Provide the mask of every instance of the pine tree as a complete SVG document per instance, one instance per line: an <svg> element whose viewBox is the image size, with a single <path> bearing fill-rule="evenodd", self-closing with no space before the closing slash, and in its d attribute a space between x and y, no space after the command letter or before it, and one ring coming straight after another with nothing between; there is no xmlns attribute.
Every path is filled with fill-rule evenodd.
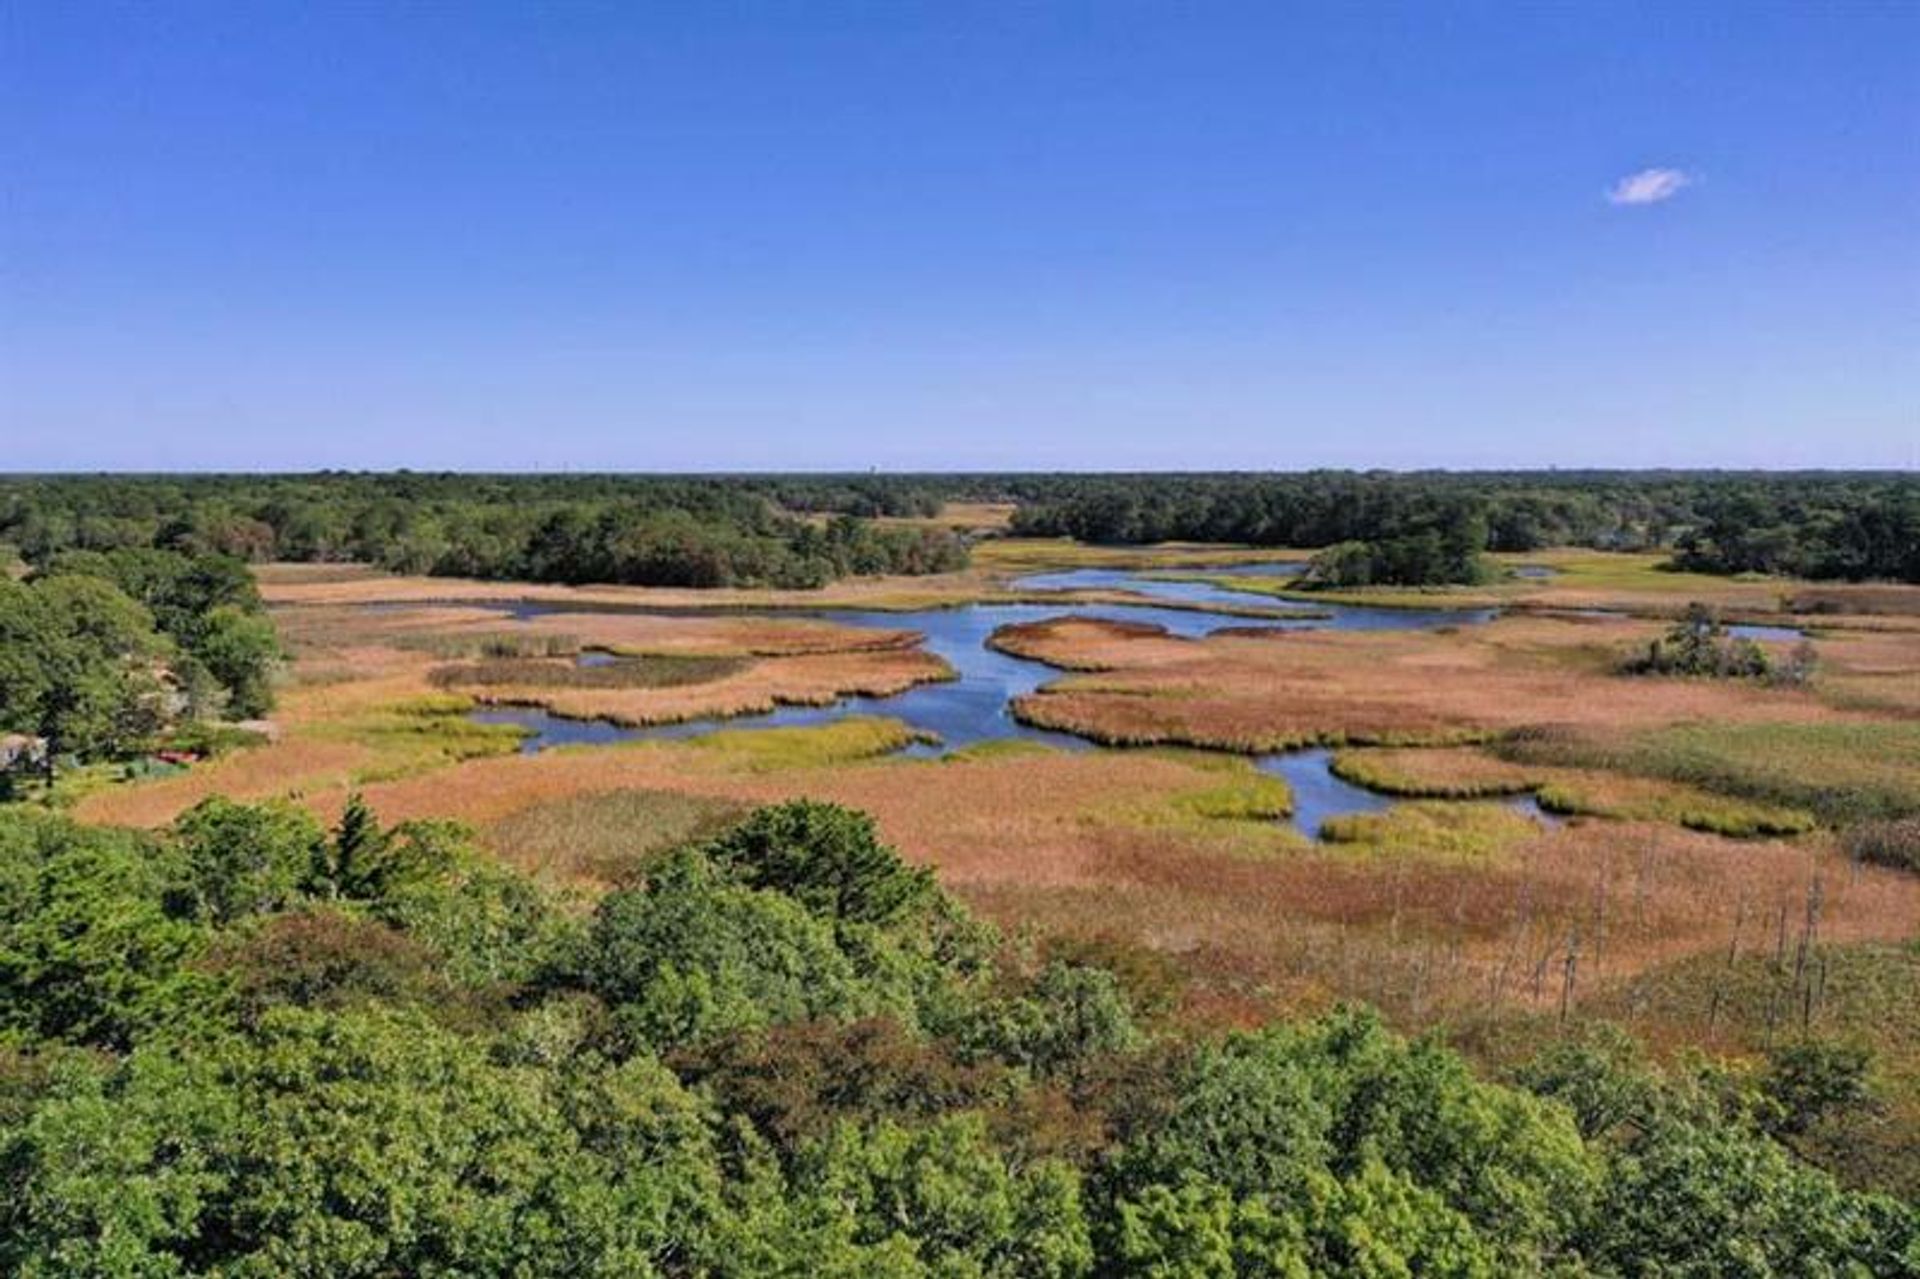
<svg viewBox="0 0 1920 1279"><path fill-rule="evenodd" d="M358 791L350 795L334 834L327 877L334 894L361 899L376 895L384 869L389 842L388 835L381 829L378 818Z"/></svg>

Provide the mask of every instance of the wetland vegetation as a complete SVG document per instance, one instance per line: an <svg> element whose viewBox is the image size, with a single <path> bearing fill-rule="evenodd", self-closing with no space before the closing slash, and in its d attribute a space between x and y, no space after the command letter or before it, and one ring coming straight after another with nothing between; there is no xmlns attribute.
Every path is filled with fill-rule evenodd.
<svg viewBox="0 0 1920 1279"><path fill-rule="evenodd" d="M243 1273L966 1274L1649 1274L1653 1256L1693 1274L1920 1274L1920 1029L1910 1016L1920 955L1920 586L1721 573L1701 554L1717 504L1772 482L1746 477L1480 477L744 478L263 477L19 482L0 489L22 580L0 582L0 691L16 789L0 820L0 1268L23 1274ZM704 521L787 547L838 544L802 576L757 568L644 585L583 551L528 569L537 530L690 529ZM1315 572L1316 552L1428 538L1472 558L1472 572ZM1894 481L1790 476L1777 481L1828 537L1833 503L1903 501ZM1230 540L1098 545L1052 537L1091 510L1138 510L1128 533ZM505 550L486 572L415 554L490 527ZM950 560L861 559L854 548L898 534L939 539ZM1312 493L1379 517L1338 531L1301 524ZM169 744L228 733L270 704L270 720L189 759ZM1215 525L1236 500L1257 504L1267 524ZM1522 511L1563 545L1523 545Z"/></svg>

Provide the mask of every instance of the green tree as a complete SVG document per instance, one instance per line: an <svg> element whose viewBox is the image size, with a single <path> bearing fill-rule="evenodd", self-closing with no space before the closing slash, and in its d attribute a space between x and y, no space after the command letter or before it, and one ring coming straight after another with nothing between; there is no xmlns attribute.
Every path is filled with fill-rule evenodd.
<svg viewBox="0 0 1920 1279"><path fill-rule="evenodd" d="M972 1051L987 1053L1041 1075L1072 1074L1093 1062L1137 1048L1144 1041L1116 976L1108 970L1056 961L1045 966L1027 991L1008 999L984 1001L966 1026L963 1038Z"/></svg>
<svg viewBox="0 0 1920 1279"><path fill-rule="evenodd" d="M1759 1087L1771 1105L1766 1127L1779 1136L1803 1135L1828 1117L1867 1109L1874 1100L1868 1077L1872 1051L1864 1045L1808 1037L1769 1052Z"/></svg>
<svg viewBox="0 0 1920 1279"><path fill-rule="evenodd" d="M126 1045L140 1027L191 1021L207 983L186 966L205 944L205 931L167 911L165 894L179 878L171 848L131 832L85 828L66 820L17 807L0 811L0 1029L77 1042Z"/></svg>
<svg viewBox="0 0 1920 1279"><path fill-rule="evenodd" d="M847 1213L855 1243L880 1249L891 1245L923 1262L930 1274L968 1274L1018 1279L1077 1276L1092 1270L1093 1254L1077 1176L1066 1165L1044 1160L1018 1171L1010 1170L977 1117L957 1116L914 1128L883 1121L866 1129L847 1123L799 1157L793 1183Z"/></svg>
<svg viewBox="0 0 1920 1279"><path fill-rule="evenodd" d="M322 895L364 899L377 896L388 872L389 837L360 793L356 791L349 795L331 839L317 850L310 885L310 890Z"/></svg>
<svg viewBox="0 0 1920 1279"><path fill-rule="evenodd" d="M891 1010L911 1016L904 994L862 979L836 941L832 927L784 895L727 882L700 853L679 853L655 869L644 888L608 894L595 915L586 974L591 989L617 1008L623 1025L638 1042L661 1049L733 1030L829 1016L840 1017Z"/></svg>
<svg viewBox="0 0 1920 1279"><path fill-rule="evenodd" d="M232 605L224 605L207 612L198 624L193 654L228 692L227 713L234 718L253 718L265 714L273 705L272 675L282 653L273 623L262 615L246 612Z"/></svg>
<svg viewBox="0 0 1920 1279"><path fill-rule="evenodd" d="M1133 1201L1147 1188L1196 1178L1219 1186L1235 1200L1259 1199L1273 1217L1297 1219L1323 1255L1337 1248L1327 1231L1348 1232L1328 1210L1329 1195L1344 1195L1351 1211L1380 1211L1393 1219L1415 1253L1432 1245L1472 1257L1497 1259L1500 1270L1537 1271L1573 1238L1593 1197L1596 1171L1566 1113L1535 1098L1475 1080L1460 1057L1432 1043L1403 1044L1367 1015L1342 1011L1303 1028L1276 1027L1197 1052L1167 1112L1146 1117L1115 1163L1115 1189L1121 1201Z"/></svg>
<svg viewBox="0 0 1920 1279"><path fill-rule="evenodd" d="M46 775L52 780L58 756L70 753L84 757L113 754L152 734L166 717L160 676L168 648L145 609L103 579L86 576L39 578L25 588L8 582L0 597L0 711L0 727L44 738Z"/></svg>
<svg viewBox="0 0 1920 1279"><path fill-rule="evenodd" d="M871 817L831 803L798 800L759 809L706 847L708 858L746 884L783 893L820 915L846 923L887 925L931 901L933 880L930 869L909 867L892 849L881 843Z"/></svg>
<svg viewBox="0 0 1920 1279"><path fill-rule="evenodd" d="M1644 1116L1614 1154L1580 1251L1603 1273L1697 1279L1771 1279L1807 1275L1920 1276L1920 1218L1909 1204L1844 1193L1829 1175L1796 1162L1784 1149L1735 1119L1669 1103Z"/></svg>
<svg viewBox="0 0 1920 1279"><path fill-rule="evenodd" d="M385 838L380 874L368 882L375 894L368 901L376 915L436 949L448 974L458 981L474 984L529 981L580 948L582 927L575 916L556 907L548 894L526 877L510 870L473 844L470 834L456 823L410 822L398 826Z"/></svg>
<svg viewBox="0 0 1920 1279"><path fill-rule="evenodd" d="M50 713L54 692L55 668L49 657L64 641L40 595L29 586L0 574L0 731L38 735Z"/></svg>
<svg viewBox="0 0 1920 1279"><path fill-rule="evenodd" d="M298 894L316 857L322 854L326 835L307 813L288 804L241 805L214 795L178 817L173 828L184 877L179 890L184 914L221 925L249 915L283 908Z"/></svg>

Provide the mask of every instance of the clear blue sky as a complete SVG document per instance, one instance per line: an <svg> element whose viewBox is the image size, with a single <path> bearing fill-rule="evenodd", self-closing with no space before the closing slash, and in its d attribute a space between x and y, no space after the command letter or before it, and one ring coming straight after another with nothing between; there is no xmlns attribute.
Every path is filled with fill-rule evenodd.
<svg viewBox="0 0 1920 1279"><path fill-rule="evenodd" d="M1599 465L1920 467L1920 4L1023 3L100 4L9 0L0 20L0 468L866 469Z"/></svg>

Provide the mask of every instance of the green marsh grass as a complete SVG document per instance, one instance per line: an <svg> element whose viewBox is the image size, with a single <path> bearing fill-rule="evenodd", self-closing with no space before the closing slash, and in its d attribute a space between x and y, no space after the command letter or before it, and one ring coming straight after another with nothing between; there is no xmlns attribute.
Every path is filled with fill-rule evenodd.
<svg viewBox="0 0 1920 1279"><path fill-rule="evenodd" d="M1330 765L1336 776L1380 792L1403 797L1467 800L1535 792L1542 807L1556 814L1665 822L1704 832L1738 838L1789 836L1806 833L1818 823L1808 810L1715 793L1681 782L1541 764L1523 764L1497 758L1476 750L1444 750L1352 750L1339 752Z"/></svg>
<svg viewBox="0 0 1920 1279"><path fill-rule="evenodd" d="M1142 754L1174 761L1202 775L1199 784L1156 796L1153 800L1121 806L1115 814L1124 825L1200 839L1210 846L1236 852L1264 853L1305 848L1305 840L1284 821L1293 813L1293 795L1285 779L1262 772L1245 758L1202 751L1160 748Z"/></svg>
<svg viewBox="0 0 1920 1279"><path fill-rule="evenodd" d="M1002 738L982 741L958 748L938 757L935 762L943 764L978 762L1012 758L1047 756L1055 753L1056 748L1047 744L1029 739L1015 738Z"/></svg>
<svg viewBox="0 0 1920 1279"><path fill-rule="evenodd" d="M600 665L582 666L569 662L520 657L492 657L468 664L435 668L429 675L430 682L441 688L495 688L631 689L680 687L713 682L738 673L751 663L743 658L699 655L660 654L617 658Z"/></svg>
<svg viewBox="0 0 1920 1279"><path fill-rule="evenodd" d="M464 696L450 694L412 699L330 723L314 735L356 742L372 748L376 760L354 772L352 780L356 785L397 779L428 769L464 760L515 752L526 735L526 730L516 725L477 723L467 717L474 703Z"/></svg>
<svg viewBox="0 0 1920 1279"><path fill-rule="evenodd" d="M1495 747L1500 756L1523 763L1602 768L1680 782L1706 790L1788 808L1802 808L1835 825L1920 814L1920 722L1684 724L1619 736L1547 731L1511 734Z"/></svg>
<svg viewBox="0 0 1920 1279"><path fill-rule="evenodd" d="M1322 823L1321 840L1344 851L1373 856L1441 861L1478 862L1495 859L1513 845L1540 834L1533 819L1504 805L1442 801L1424 802L1401 803L1384 812L1339 815Z"/></svg>
<svg viewBox="0 0 1920 1279"><path fill-rule="evenodd" d="M886 757L914 743L931 741L930 735L889 717L854 716L817 726L732 730L691 739L686 745L751 771L782 771L849 764Z"/></svg>

